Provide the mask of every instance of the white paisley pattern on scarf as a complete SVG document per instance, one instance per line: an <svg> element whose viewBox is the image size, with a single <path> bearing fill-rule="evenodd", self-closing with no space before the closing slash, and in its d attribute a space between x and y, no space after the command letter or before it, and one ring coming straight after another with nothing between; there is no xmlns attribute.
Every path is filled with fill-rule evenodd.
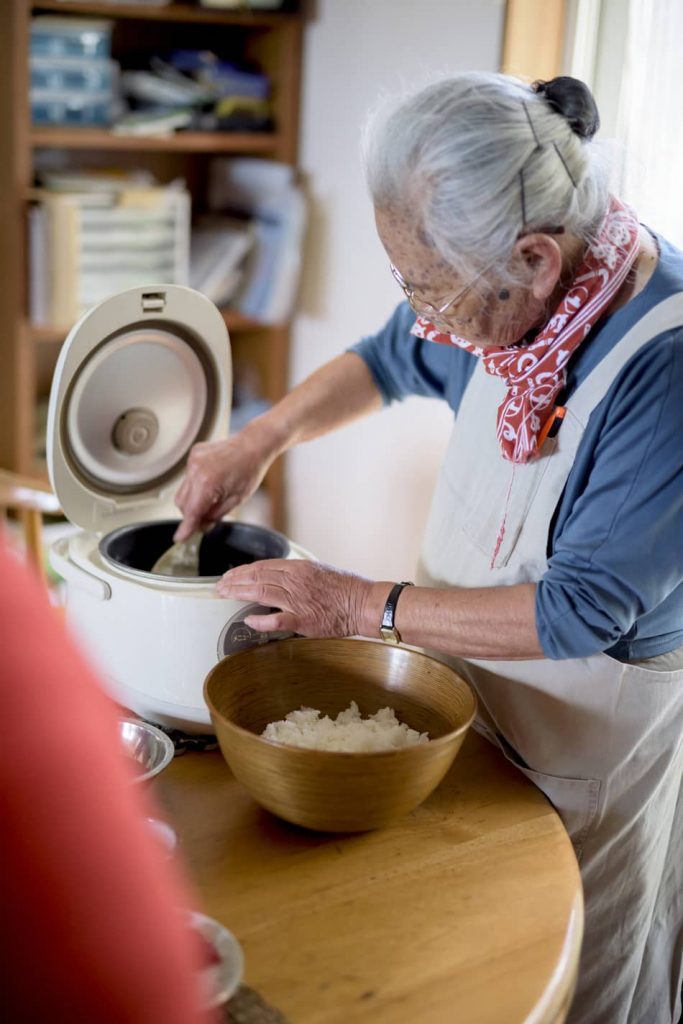
<svg viewBox="0 0 683 1024"><path fill-rule="evenodd" d="M539 455L539 436L546 421L553 413L555 399L565 386L567 363L576 349L611 303L622 285L638 254L639 223L633 211L612 196L608 210L594 242L590 245L569 289L553 315L529 344L521 343L506 347L481 348L455 335L442 332L426 319L418 316L411 333L421 338L443 344L453 344L482 358L487 372L504 380L507 386L506 395L498 410L497 436L504 458L514 463L524 463Z"/></svg>

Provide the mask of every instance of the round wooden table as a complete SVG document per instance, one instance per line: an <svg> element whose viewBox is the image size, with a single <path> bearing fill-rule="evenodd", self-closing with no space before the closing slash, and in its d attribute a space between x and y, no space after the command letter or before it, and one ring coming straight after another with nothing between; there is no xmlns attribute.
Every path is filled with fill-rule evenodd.
<svg viewBox="0 0 683 1024"><path fill-rule="evenodd" d="M571 845L558 816L546 799L485 740L471 732L447 777L423 806L391 827L370 833L343 836L312 833L284 823L259 808L234 779L219 752L189 753L176 759L156 783L155 791L167 819L178 832L180 848L207 913L224 923L239 938L245 953L246 983L293 1024L551 1024L564 1021L576 977L583 918L580 876Z"/></svg>

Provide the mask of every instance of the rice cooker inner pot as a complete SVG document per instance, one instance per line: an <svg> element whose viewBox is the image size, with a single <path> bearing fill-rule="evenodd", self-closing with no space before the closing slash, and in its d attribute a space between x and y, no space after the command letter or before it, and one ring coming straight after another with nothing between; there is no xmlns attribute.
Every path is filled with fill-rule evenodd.
<svg viewBox="0 0 683 1024"><path fill-rule="evenodd" d="M126 525L106 535L99 543L99 550L103 559L115 567L125 569L128 574L169 582L176 580L185 583L215 581L231 568L264 559L289 557L290 543L282 534L267 528L239 522L219 522L203 536L199 551L199 575L195 577L174 577L151 573L152 568L158 559L173 543L173 536L181 520L160 521Z"/></svg>

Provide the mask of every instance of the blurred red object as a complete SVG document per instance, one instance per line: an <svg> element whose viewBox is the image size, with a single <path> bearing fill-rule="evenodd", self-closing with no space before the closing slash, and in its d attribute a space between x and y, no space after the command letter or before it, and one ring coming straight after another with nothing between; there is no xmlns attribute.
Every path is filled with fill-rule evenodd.
<svg viewBox="0 0 683 1024"><path fill-rule="evenodd" d="M145 821L155 813L148 794L134 784L119 745L116 711L64 631L39 583L7 549L0 533L0 713L3 727L0 748L0 819L3 825L1 919L6 943L0 966L3 1017L15 1023L44 1021L97 1024L205 1024L216 1019L200 1010L199 974L206 961L185 919L193 900Z"/></svg>

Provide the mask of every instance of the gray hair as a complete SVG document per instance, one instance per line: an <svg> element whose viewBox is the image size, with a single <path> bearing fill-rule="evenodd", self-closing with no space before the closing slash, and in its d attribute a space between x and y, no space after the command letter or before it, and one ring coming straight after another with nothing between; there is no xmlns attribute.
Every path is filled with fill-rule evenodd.
<svg viewBox="0 0 683 1024"><path fill-rule="evenodd" d="M465 72L432 84L394 105L371 115L364 132L363 153L369 190L376 208L409 210L438 253L463 276L491 267L501 280L514 280L508 261L520 232L558 225L589 242L603 218L608 206L608 167L593 143L580 137L544 96L516 78L497 73Z"/></svg>

